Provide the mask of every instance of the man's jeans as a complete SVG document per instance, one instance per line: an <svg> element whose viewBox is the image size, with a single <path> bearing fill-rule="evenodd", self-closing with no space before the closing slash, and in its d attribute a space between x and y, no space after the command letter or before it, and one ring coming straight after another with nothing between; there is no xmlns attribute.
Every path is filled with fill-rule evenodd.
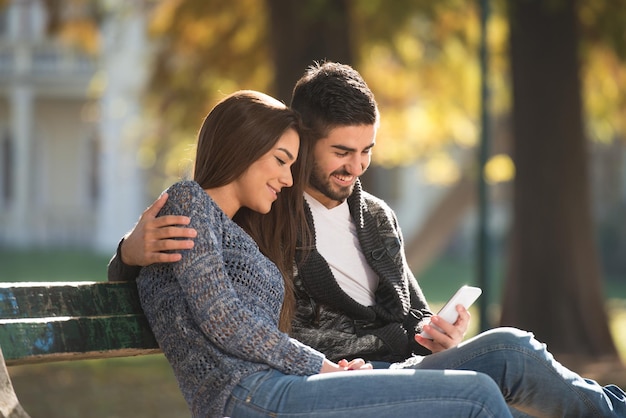
<svg viewBox="0 0 626 418"><path fill-rule="evenodd" d="M462 343L458 346L433 355L413 357L405 362L392 364L389 368L414 369L422 370L435 369L472 370L486 374L496 382L508 404L519 411L532 416L541 417L626 417L626 393L614 385L602 387L596 382L582 377L558 363L546 349L546 346L535 339L533 334L513 328L498 328L480 334ZM528 416L515 411L514 416Z"/></svg>
<svg viewBox="0 0 626 418"><path fill-rule="evenodd" d="M243 379L233 391L224 411L225 416L236 418L265 417L375 418L388 417L398 418L411 417L452 417L457 418L470 417L501 418L512 417L509 409L493 380L484 374L464 371L418 370L387 370L376 370L338 372L304 376L286 375L274 370L255 373Z"/></svg>

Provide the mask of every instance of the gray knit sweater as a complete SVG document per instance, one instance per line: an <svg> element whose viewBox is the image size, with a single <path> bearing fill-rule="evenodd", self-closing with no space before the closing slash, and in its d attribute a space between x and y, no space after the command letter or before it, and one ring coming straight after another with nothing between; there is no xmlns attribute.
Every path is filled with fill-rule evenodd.
<svg viewBox="0 0 626 418"><path fill-rule="evenodd" d="M194 249L182 251L183 258L179 263L157 264L142 269L137 282L142 306L158 342L174 371L180 387L194 417L223 416L223 411L231 391L242 378L256 372L273 368L286 374L309 375L320 372L324 355L279 331L277 326L284 290L282 278L276 266L260 252L254 240L226 215L196 182L187 181L175 184L168 190L169 198L160 215L176 214L190 216L192 227L198 231Z"/></svg>

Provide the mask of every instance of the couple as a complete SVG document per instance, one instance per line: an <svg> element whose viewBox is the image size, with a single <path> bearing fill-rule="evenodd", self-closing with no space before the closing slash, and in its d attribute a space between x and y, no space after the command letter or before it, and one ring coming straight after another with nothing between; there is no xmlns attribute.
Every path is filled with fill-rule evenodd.
<svg viewBox="0 0 626 418"><path fill-rule="evenodd" d="M182 391L194 416L372 416L494 416L566 416L571 417L626 416L626 394L615 386L602 387L562 367L530 333L510 328L488 331L462 343L469 321L469 313L459 306L459 319L451 325L433 315L432 320L443 332L423 322L432 316L422 293L405 262L402 238L394 214L384 202L362 191L357 178L368 168L379 117L375 99L361 76L349 66L329 62L310 67L294 88L291 106L297 115L276 100L256 92L239 92L225 98L208 115L199 134L194 180L175 184L147 210L133 230L124 238L109 266L109 280L131 280L136 277L144 309L160 345L173 368ZM422 329L432 335L432 341L416 334Z"/></svg>

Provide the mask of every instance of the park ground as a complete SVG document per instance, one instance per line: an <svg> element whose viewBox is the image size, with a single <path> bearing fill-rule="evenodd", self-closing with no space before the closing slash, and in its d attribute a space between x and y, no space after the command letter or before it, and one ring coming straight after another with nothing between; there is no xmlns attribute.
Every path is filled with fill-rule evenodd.
<svg viewBox="0 0 626 418"><path fill-rule="evenodd" d="M184 418L190 416L168 363L161 354L140 357L100 360L90 360L9 367L14 387L20 401L32 418ZM105 280L108 258L81 252L18 252L0 249L0 281L64 281ZM433 309L437 309L461 284L474 282L471 261L440 260L419 277L420 283ZM626 319L626 282L606 281L607 305L614 338L623 360L626 364ZM626 372L599 364L581 372L603 384L614 383L626 388ZM475 333L478 321L474 320L470 334ZM473 319L477 318L476 310L472 309ZM499 290L495 284L494 294Z"/></svg>

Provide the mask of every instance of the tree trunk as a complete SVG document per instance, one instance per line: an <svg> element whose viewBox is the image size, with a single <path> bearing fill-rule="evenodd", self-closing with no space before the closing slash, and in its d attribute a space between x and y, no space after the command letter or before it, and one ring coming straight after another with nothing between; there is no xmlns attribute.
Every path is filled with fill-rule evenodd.
<svg viewBox="0 0 626 418"><path fill-rule="evenodd" d="M284 0L267 0L270 23L270 38L272 42L275 66L276 88L276 97L289 103L294 85L304 72L314 61L329 60L351 65L353 60L352 47L349 35L350 31L349 8L347 0L302 1Z"/></svg>
<svg viewBox="0 0 626 418"><path fill-rule="evenodd" d="M510 1L511 58L513 85L513 148L516 171L514 191L514 216L510 250L510 260L505 290L501 322L534 332L538 339L547 343L552 352L577 361L617 360L618 356L608 326L599 261L593 231L588 170L588 151L583 128L578 56L578 37L575 1L546 2L542 0Z"/></svg>

